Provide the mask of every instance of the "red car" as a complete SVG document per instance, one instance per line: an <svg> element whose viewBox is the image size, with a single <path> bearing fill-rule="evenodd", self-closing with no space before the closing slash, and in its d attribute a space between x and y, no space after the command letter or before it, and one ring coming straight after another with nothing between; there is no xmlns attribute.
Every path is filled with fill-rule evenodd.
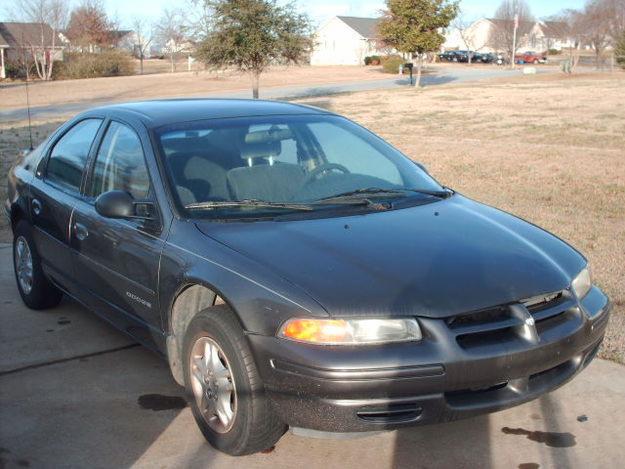
<svg viewBox="0 0 625 469"><path fill-rule="evenodd" d="M529 51L524 53L518 54L515 55L515 63L520 64L533 64L546 63L547 59L546 55L541 54L537 54L534 52Z"/></svg>

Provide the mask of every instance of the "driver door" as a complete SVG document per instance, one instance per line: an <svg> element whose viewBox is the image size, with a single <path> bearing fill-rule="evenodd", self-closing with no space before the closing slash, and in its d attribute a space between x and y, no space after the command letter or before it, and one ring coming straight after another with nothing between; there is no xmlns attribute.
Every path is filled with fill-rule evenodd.
<svg viewBox="0 0 625 469"><path fill-rule="evenodd" d="M91 175L87 182L86 197L76 205L71 231L73 248L76 254L76 267L88 301L96 310L104 312L114 321L127 329L132 328L132 335L143 336L148 341L155 331L160 330L160 319L157 294L160 253L164 244L157 206L152 191L149 174L140 137L131 127L121 122L111 121L96 154ZM121 220L105 218L98 214L95 208L95 199L101 194L112 190L122 190L131 194L136 202L149 202L154 208L153 219L137 219Z"/></svg>

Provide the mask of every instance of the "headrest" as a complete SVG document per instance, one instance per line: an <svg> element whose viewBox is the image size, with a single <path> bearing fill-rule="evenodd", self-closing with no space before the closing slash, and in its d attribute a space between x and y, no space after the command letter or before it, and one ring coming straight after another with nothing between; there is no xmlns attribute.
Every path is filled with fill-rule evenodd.
<svg viewBox="0 0 625 469"><path fill-rule="evenodd" d="M246 159L267 158L279 156L281 152L281 141L273 141L275 142L255 143L247 143L241 147L241 158Z"/></svg>

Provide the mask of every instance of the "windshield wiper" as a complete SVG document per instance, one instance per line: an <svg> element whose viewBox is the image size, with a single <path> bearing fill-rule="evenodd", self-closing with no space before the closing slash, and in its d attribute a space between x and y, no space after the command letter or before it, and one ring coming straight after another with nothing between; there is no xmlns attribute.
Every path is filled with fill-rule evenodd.
<svg viewBox="0 0 625 469"><path fill-rule="evenodd" d="M361 196L391 197L401 195L406 195L406 193L417 193L442 198L447 198L452 194L449 190L435 191L423 189L386 189L373 187L369 188L359 189L334 195L320 199L321 202L328 203L337 200Z"/></svg>
<svg viewBox="0 0 625 469"><path fill-rule="evenodd" d="M255 199L244 199L246 200L234 201L216 201L196 203L190 204L185 206L185 209L192 210L221 209L219 208L244 208L248 207L257 208L270 208L291 210L312 211L315 207L307 204L291 203L284 203L272 202Z"/></svg>

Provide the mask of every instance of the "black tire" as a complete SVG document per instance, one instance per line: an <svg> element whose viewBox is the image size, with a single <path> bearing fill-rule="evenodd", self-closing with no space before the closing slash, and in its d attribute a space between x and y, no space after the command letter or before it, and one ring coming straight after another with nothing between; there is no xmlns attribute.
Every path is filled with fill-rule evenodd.
<svg viewBox="0 0 625 469"><path fill-rule="evenodd" d="M45 275L42 269L41 263L41 259L36 249L32 234L32 228L28 222L23 220L18 222L14 229L13 252L13 260L14 272L19 293L23 301L30 309L41 310L55 307L60 303L63 294ZM32 287L29 292L24 290L18 278L17 267L17 252L16 248L18 239L24 239L30 251L32 262Z"/></svg>
<svg viewBox="0 0 625 469"><path fill-rule="evenodd" d="M226 305L219 305L207 309L197 314L190 323L185 334L183 349L183 362L186 393L196 421L207 441L215 448L230 455L238 456L251 454L271 448L279 440L286 430L286 426L276 416L264 391L264 387L242 328L234 314ZM225 433L219 433L212 429L204 418L198 406L191 387L190 362L193 345L202 337L209 337L221 348L228 362L236 390L236 411L232 427Z"/></svg>

